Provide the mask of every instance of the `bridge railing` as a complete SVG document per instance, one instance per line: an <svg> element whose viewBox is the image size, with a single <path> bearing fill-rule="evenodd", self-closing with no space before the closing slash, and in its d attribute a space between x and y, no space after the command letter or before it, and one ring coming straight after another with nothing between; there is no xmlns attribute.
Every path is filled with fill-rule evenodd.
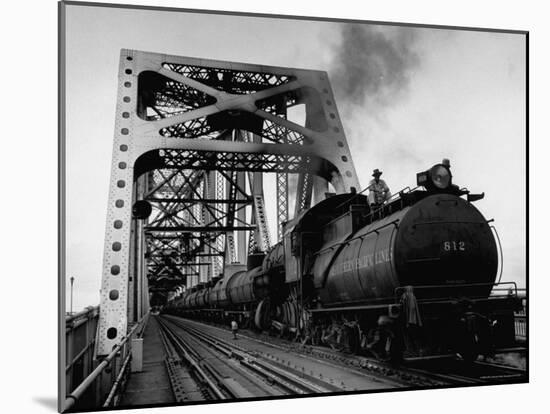
<svg viewBox="0 0 550 414"><path fill-rule="evenodd" d="M527 305L527 298L525 289L518 289L518 297L520 297L522 302L522 310L515 313L515 329L516 339L520 341L526 341L527 335L527 311L526 313Z"/></svg>
<svg viewBox="0 0 550 414"><path fill-rule="evenodd" d="M79 384L90 374L95 367L93 355L94 351L96 330L99 316L99 306L87 308L81 312L66 317L65 326L65 340L66 358L65 362L66 390L67 394Z"/></svg>
<svg viewBox="0 0 550 414"><path fill-rule="evenodd" d="M146 314L142 320L134 325L123 339L120 344L116 346L108 356L102 359L94 358L94 348L98 323L99 308L97 307L67 318L67 360L72 362L66 366L67 379L66 396L62 411L99 409L103 407L116 406L119 398L119 392L129 370L132 357L132 339L141 337L149 314ZM69 351L69 346L73 349Z"/></svg>

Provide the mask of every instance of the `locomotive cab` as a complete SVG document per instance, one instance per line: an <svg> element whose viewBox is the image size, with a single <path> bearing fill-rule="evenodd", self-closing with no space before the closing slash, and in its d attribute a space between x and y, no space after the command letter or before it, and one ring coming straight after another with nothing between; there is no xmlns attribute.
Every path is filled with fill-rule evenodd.
<svg viewBox="0 0 550 414"><path fill-rule="evenodd" d="M283 242L285 265L285 279L287 283L296 282L302 274L307 274L310 270L313 261L312 256L317 251L328 241L347 237L363 225L365 215L370 211L366 195L351 193L330 196L308 210L303 212L299 216L283 225Z"/></svg>

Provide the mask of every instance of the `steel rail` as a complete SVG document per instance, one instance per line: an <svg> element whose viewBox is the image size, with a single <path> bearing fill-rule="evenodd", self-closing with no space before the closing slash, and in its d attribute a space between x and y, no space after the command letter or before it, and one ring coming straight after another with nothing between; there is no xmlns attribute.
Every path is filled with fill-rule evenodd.
<svg viewBox="0 0 550 414"><path fill-rule="evenodd" d="M433 372L425 369L412 367L407 365L397 366L369 358L355 356L351 357L329 350L320 349L319 347L311 346L306 349L286 346L257 338L241 333L240 336L272 346L288 352L295 352L324 363L335 364L330 361L340 361L353 371L369 376L382 377L397 386L432 387L439 387L458 384L482 384L505 383L515 379L519 379L525 376L525 370L500 364L476 361L475 365L494 369L498 371L494 376L490 372L485 375L476 376L460 375L452 372L444 373ZM363 371L370 371L374 366L376 373L364 373ZM454 353L444 356L443 359L454 357ZM407 361L430 359L434 359L423 357ZM212 327L219 330L227 331L228 330L217 327ZM388 374L381 374L382 371L388 371ZM392 376L391 380L386 376ZM438 360L443 357L437 356Z"/></svg>
<svg viewBox="0 0 550 414"><path fill-rule="evenodd" d="M217 339L212 340L206 337L202 337L196 332L191 332L173 321L168 321L173 325L184 331L196 340L204 342L208 345L229 358L236 357L240 364L246 368L278 385L282 390L288 393L303 394L303 390L296 386L293 386L290 381L286 381L282 379L282 375L271 374L268 370L260 366L256 366L253 362L249 361L251 359L245 356L243 352L234 350L229 347L217 342ZM234 397L238 398L242 396L236 391L218 374L216 370L204 362L205 367L220 384L225 389ZM314 390L316 391L307 390L310 392L322 392L319 390Z"/></svg>
<svg viewBox="0 0 550 414"><path fill-rule="evenodd" d="M406 370L412 373L426 376L434 379L448 382L449 385L480 384L495 384L506 383L514 379L519 379L526 376L526 371L521 369L499 364L484 362L480 361L476 361L471 364L483 368L486 370L495 370L495 372L485 371L478 375L474 374L467 374L454 372L457 368L451 367L443 372L436 372L432 371L427 368L423 368L407 367ZM452 357L452 361L461 362ZM442 364L444 364L445 358L442 358Z"/></svg>
<svg viewBox="0 0 550 414"><path fill-rule="evenodd" d="M204 371L197 360L197 358L193 356L187 351L192 349L167 326L165 321L160 318L158 320L168 340L169 340L177 347L176 351L190 364L192 368L198 375L200 380L204 382L217 398L224 400L227 398L220 389L210 378Z"/></svg>
<svg viewBox="0 0 550 414"><path fill-rule="evenodd" d="M317 362L345 369L356 374L388 383L389 387L398 387L410 386L412 381L416 386L418 381L425 386L435 387L447 384L447 382L434 382L431 378L422 378L415 375L404 367L399 368L383 362L364 357L344 355L338 352L327 349L322 349L316 346L300 347L285 345L271 341L271 337L262 336L261 338L241 333L239 335L253 341L268 345L286 352L292 352ZM212 328L223 331L228 330L215 326L209 326ZM390 372L383 375L382 371ZM425 379L429 382L421 382Z"/></svg>
<svg viewBox="0 0 550 414"><path fill-rule="evenodd" d="M214 392L219 399L228 399L218 386L219 384L232 398L240 398L241 394L226 383L224 379L212 365L201 357L192 347L187 340L185 340L178 335L174 333L173 329L168 326L169 322L167 321L160 322L164 329L172 336L172 340L184 354L184 358L192 364L193 368L198 367L200 376ZM208 371L210 375L218 385L216 385L204 371ZM189 354L195 355L192 358Z"/></svg>
<svg viewBox="0 0 550 414"><path fill-rule="evenodd" d="M183 369L181 365L182 359L178 353L176 347L168 337L164 328L160 327L158 331L165 349L167 356L165 360L166 367L172 390L176 402L181 403L188 401L188 399L185 390L186 386L184 386L182 377L179 372L178 368ZM202 384L197 381L195 381L203 396L205 394L201 388Z"/></svg>
<svg viewBox="0 0 550 414"><path fill-rule="evenodd" d="M171 323L193 335L228 356L236 357L243 366L276 383L287 391L300 394L309 393L323 393L337 391L337 387L327 388L310 382L274 365L267 361L262 361L246 352L243 348L220 339L213 335L202 332L195 328L184 326L171 319Z"/></svg>
<svg viewBox="0 0 550 414"><path fill-rule="evenodd" d="M224 379L224 377L207 361L203 360L202 364L204 368L214 379L231 397L235 398L244 397L249 397L253 394L244 394L243 396L242 390L234 387ZM191 349L191 347L188 342L179 337L186 345L184 345ZM221 349L217 349L218 351L223 353L229 357L232 355L228 355ZM196 338L193 339L197 340Z"/></svg>

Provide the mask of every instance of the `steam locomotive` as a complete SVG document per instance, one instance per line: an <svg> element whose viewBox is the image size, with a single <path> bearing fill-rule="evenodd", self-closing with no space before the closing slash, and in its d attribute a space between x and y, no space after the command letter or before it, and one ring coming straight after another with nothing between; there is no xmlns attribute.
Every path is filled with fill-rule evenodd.
<svg viewBox="0 0 550 414"><path fill-rule="evenodd" d="M226 265L223 276L193 287L168 305L164 312L224 323L236 320L239 324L264 331L274 331L314 345L322 345L359 354L370 354L382 359L397 359L454 352L469 360L515 343L514 314L521 306L514 284L505 294L495 295L499 270L499 249L490 223L472 203L485 195L474 194L453 184L449 165L437 164L417 175L417 188L403 190L382 205L371 205L365 195L354 192L330 196L283 225L283 240L266 252L249 255L246 267L234 264Z"/></svg>

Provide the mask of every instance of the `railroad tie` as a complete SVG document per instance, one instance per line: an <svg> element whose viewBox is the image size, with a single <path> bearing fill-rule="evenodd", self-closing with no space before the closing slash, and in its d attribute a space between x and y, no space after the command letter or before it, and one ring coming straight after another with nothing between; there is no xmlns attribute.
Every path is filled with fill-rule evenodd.
<svg viewBox="0 0 550 414"><path fill-rule="evenodd" d="M174 362L173 358L169 357L165 359L165 363L167 368L169 378L172 389L176 402L184 402L188 400L185 394L185 390L183 386L182 379L178 371Z"/></svg>

